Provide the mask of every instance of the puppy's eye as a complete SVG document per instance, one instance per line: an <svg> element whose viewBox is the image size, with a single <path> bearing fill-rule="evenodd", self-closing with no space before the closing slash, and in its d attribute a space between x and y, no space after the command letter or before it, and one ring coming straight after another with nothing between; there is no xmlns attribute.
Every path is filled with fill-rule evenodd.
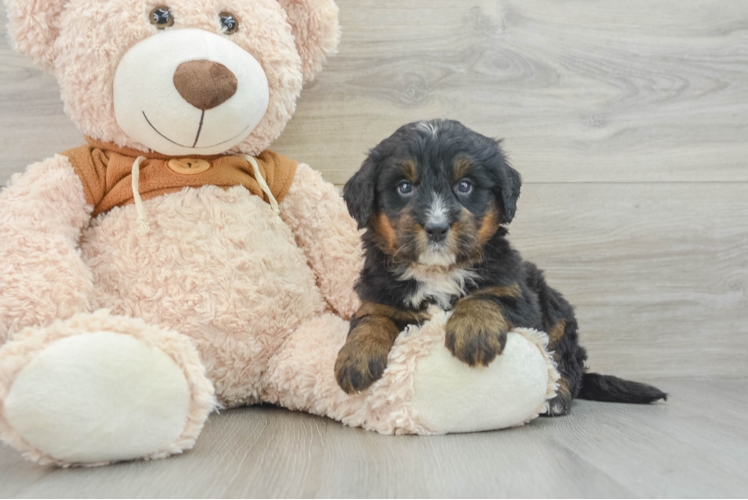
<svg viewBox="0 0 748 500"><path fill-rule="evenodd" d="M239 24L234 15L225 11L220 14L220 19L223 33L229 35L234 34L238 29Z"/></svg>
<svg viewBox="0 0 748 500"><path fill-rule="evenodd" d="M413 189L412 183L405 181L398 184L397 189L398 193L403 196L408 196L412 193Z"/></svg>
<svg viewBox="0 0 748 500"><path fill-rule="evenodd" d="M473 183L468 180L462 180L457 184L456 189L456 190L459 194L466 195L470 194L473 190Z"/></svg>
<svg viewBox="0 0 748 500"><path fill-rule="evenodd" d="M151 11L150 16L150 23L155 26L159 29L164 29L173 25L174 23L174 18L171 12L168 7L161 6L156 8Z"/></svg>

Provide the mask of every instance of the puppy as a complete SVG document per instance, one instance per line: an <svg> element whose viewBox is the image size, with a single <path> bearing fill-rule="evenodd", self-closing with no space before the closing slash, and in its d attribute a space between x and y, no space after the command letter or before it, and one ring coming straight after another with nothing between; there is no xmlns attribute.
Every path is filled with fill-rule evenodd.
<svg viewBox="0 0 748 500"><path fill-rule="evenodd" d="M578 327L572 307L559 292L548 286L541 271L510 246L504 226L515 216L522 177L508 163L497 141L472 131L458 122L436 120L405 125L374 148L359 170L344 187L344 198L352 215L364 232L365 265L355 288L363 303L351 320L348 338L337 358L335 367L337 382L347 394L365 390L383 375L390 349L399 333L409 324L421 324L429 318L425 311L431 303L453 312L446 325L446 346L455 357L471 366L487 365L503 352L509 329L527 327L547 332L561 377L557 395L547 406L547 415L566 415L574 398L646 404L667 396L655 387L613 377L585 372L586 351L578 342Z"/></svg>

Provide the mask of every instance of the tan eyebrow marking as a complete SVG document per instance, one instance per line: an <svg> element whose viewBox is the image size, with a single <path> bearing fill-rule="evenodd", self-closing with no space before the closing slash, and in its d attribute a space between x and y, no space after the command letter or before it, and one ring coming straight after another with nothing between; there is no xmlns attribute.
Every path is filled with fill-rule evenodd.
<svg viewBox="0 0 748 500"><path fill-rule="evenodd" d="M469 174L472 168L472 161L468 158L460 158L455 161L454 166L454 181L459 181L460 180Z"/></svg>
<svg viewBox="0 0 748 500"><path fill-rule="evenodd" d="M408 181L412 182L412 183L416 182L417 178L417 167L415 162L411 158L402 163L401 168L402 172Z"/></svg>

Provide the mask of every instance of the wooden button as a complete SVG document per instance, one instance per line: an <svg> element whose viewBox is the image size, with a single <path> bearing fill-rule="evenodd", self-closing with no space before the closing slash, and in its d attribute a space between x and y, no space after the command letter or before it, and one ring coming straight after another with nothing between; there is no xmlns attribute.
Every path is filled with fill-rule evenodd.
<svg viewBox="0 0 748 500"><path fill-rule="evenodd" d="M208 161L197 159L182 158L184 159L175 159L169 160L168 165L169 168L176 173L187 175L194 175L202 173L211 168L211 164Z"/></svg>

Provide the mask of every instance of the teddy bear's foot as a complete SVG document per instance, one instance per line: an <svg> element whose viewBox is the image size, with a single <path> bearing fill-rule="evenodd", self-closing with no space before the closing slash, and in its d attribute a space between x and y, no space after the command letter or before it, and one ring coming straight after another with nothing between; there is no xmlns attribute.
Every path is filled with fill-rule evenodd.
<svg viewBox="0 0 748 500"><path fill-rule="evenodd" d="M338 352L344 344L348 330L348 323L331 315L324 315L308 322L300 328L271 362L265 377L265 400L294 409L329 416L352 426L359 426L385 434L436 434L490 430L520 425L537 416L544 408L546 400L554 397L559 375L546 349L548 338L545 334L527 329L517 329L509 333L504 352L487 366L471 367L454 357L445 345L445 326L448 314L437 310L430 321L421 327L410 327L401 333L388 357L384 374L367 390L351 395L345 393L335 380L334 365Z"/></svg>
<svg viewBox="0 0 748 500"><path fill-rule="evenodd" d="M81 314L46 327L24 330L0 350L0 428L3 440L23 452L26 457L43 464L69 465L100 465L111 462L141 458L161 458L191 448L215 402L212 386L206 377L197 352L187 337L171 331L151 326L140 320L110 315L106 310L91 314Z"/></svg>
<svg viewBox="0 0 748 500"><path fill-rule="evenodd" d="M421 425L435 433L471 432L505 428L521 425L536 417L545 410L546 401L555 395L559 375L552 360L545 349L548 335L529 329L516 329L509 332L504 351L487 366L471 367L454 357L440 339L420 358L413 376L413 397L411 403ZM425 332L441 322L442 317L436 317L417 334L422 335L437 332ZM410 339L404 339L406 348Z"/></svg>

